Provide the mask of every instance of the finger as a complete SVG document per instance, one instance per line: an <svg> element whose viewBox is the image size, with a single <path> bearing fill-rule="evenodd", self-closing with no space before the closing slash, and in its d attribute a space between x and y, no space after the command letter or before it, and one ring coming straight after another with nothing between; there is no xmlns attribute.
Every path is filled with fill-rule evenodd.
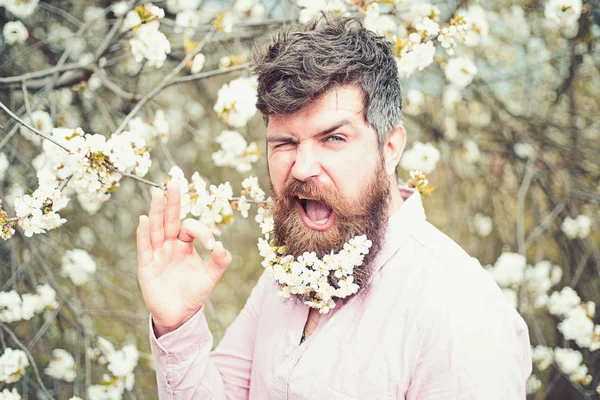
<svg viewBox="0 0 600 400"><path fill-rule="evenodd" d="M164 206L164 198L163 191L155 187L152 190L151 206L149 216L150 236L150 240L153 250L162 247L164 240L164 228L163 224Z"/></svg>
<svg viewBox="0 0 600 400"><path fill-rule="evenodd" d="M164 214L164 230L165 240L177 238L180 228L181 191L178 184L174 181L170 181L167 186L167 201Z"/></svg>
<svg viewBox="0 0 600 400"><path fill-rule="evenodd" d="M220 271L221 275L230 264L232 260L232 257L229 251L225 249L222 243L220 241L216 242L213 250L211 253L211 259L208 264L216 271Z"/></svg>
<svg viewBox="0 0 600 400"><path fill-rule="evenodd" d="M152 260L152 248L150 240L149 229L149 220L147 216L143 215L140 216L138 225L136 233L137 239L137 248L138 264L138 268L142 268L148 265Z"/></svg>
<svg viewBox="0 0 600 400"><path fill-rule="evenodd" d="M209 250L213 250L215 242L214 237L211 231L203 224L197 220L189 218L184 220L179 231L178 238L181 241L190 243L197 239L203 246L203 247Z"/></svg>

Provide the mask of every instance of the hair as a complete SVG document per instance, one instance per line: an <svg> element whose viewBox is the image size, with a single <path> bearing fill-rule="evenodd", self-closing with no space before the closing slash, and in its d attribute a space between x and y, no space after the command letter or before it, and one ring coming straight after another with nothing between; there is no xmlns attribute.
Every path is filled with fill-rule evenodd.
<svg viewBox="0 0 600 400"><path fill-rule="evenodd" d="M388 42L383 38L364 28L360 21L355 18L341 17L324 14L308 23L294 28L287 28L277 33L266 47L254 47L254 71L258 76L258 90L256 107L260 110L267 125L269 115L289 115L302 110L337 85L356 85L363 93L363 117L367 125L373 128L377 134L380 149L393 128L402 125L402 95L394 53Z"/></svg>

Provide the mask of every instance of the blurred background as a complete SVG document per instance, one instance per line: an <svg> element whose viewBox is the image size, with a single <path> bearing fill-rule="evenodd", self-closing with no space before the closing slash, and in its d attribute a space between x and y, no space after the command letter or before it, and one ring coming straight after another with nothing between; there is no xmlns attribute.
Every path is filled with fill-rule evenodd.
<svg viewBox="0 0 600 400"><path fill-rule="evenodd" d="M600 330L594 310L600 287L600 211L600 5L597 0L502 1L347 1L170 0L153 2L165 15L143 2L0 0L0 102L13 113L49 136L54 128L78 128L108 137L124 129L146 137L152 163L144 179L162 184L176 165L189 180L195 171L212 184L230 182L235 195L246 177L257 176L263 189L268 190L264 122L253 110L252 82L244 79L236 90L230 81L251 76L251 51L279 28L307 20L322 11L359 16L367 27L388 38L396 50L404 95L405 125L409 137L398 178L408 182L414 169L425 173L432 194L423 196L428 219L487 267L528 324L534 353L534 375L528 383L528 399L600 399ZM0 293L1 349L26 347L38 368L25 367L16 382L0 378L0 390L16 388L23 398L158 398L148 339L148 315L137 284L135 238L138 215L148 213L150 185L124 176L104 200L82 196L67 186L72 201L59 213L68 222L48 232L27 237L21 228L0 244L0 282L2 292L33 293L39 285L48 283L56 292L57 304L28 319L1 317L10 306ZM217 342L244 304L262 269L255 241L262 236L251 209L248 219L238 214L218 226L223 242L233 255L233 263L212 295L207 317ZM0 197L6 216L0 215L2 227L15 215L15 200L36 190L44 151L39 139L2 110L0 114ZM110 355L131 344L138 352L127 376L114 372ZM194 51L204 56L182 63ZM67 350L70 356L52 354L56 348Z"/></svg>

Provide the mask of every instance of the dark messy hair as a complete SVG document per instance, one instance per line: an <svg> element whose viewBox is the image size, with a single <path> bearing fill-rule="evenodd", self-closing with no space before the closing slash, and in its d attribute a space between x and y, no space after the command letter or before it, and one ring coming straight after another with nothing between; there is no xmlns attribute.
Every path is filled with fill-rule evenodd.
<svg viewBox="0 0 600 400"><path fill-rule="evenodd" d="M395 58L389 43L383 38L364 28L358 19L328 15L323 15L300 27L284 29L276 34L267 46L254 48L254 70L258 77L258 90L257 107L263 115L267 124L269 115L288 115L300 111L337 85L350 84L355 85L363 91L363 116L366 123L376 131L381 148L391 129L402 124L402 97Z"/></svg>

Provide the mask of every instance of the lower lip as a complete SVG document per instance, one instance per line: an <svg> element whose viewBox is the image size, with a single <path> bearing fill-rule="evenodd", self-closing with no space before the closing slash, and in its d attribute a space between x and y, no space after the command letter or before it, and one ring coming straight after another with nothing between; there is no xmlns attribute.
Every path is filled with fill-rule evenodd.
<svg viewBox="0 0 600 400"><path fill-rule="evenodd" d="M335 215L332 211L326 223L321 225L316 223L309 218L306 213L300 202L301 201L296 200L296 205L300 214L302 220L305 225L311 229L319 231L325 231L331 228L335 221Z"/></svg>

